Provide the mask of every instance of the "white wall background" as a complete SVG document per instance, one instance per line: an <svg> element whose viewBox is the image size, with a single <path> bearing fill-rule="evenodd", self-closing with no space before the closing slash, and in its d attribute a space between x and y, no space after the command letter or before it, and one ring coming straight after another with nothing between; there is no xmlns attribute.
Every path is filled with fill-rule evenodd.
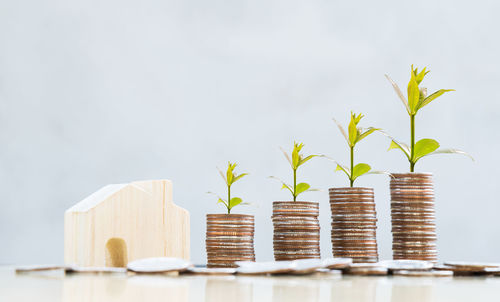
<svg viewBox="0 0 500 302"><path fill-rule="evenodd" d="M106 184L167 177L173 180L175 202L191 211L193 261L204 264L205 214L224 211L206 191L225 192L215 166L224 167L227 160L238 161L240 170L253 174L233 187L235 193L259 206L235 210L256 214L256 251L258 260L272 260L271 201L290 198L268 175L290 178L290 171L277 146L291 147L293 139L305 142L305 152L324 153L346 162L348 156L345 143L332 121L332 116L346 123L350 109L367 114L363 126L380 126L400 139L409 140L409 122L404 109L383 74L388 73L403 87L408 81L410 64L432 69L425 82L430 90L453 87L457 90L423 109L417 119L417 137L435 137L443 146L465 149L476 158L476 163L459 156L443 156L422 160L416 170L435 172L437 222L441 260L500 261L500 203L498 199L498 129L500 114L499 91L499 3L495 1L316 1L169 1L163 0L127 1L75 0L69 1L1 0L0 11L0 263L62 262L64 210ZM391 257L391 247L388 176L367 176L358 185L375 187L379 223L378 236L381 259ZM389 142L378 134L359 144L358 159L388 171L406 171L409 166L398 151L386 152ZM346 185L346 179L326 160L312 161L300 171L300 178L319 188ZM328 198L326 192L304 194L303 198L321 202L322 255L331 255Z"/></svg>

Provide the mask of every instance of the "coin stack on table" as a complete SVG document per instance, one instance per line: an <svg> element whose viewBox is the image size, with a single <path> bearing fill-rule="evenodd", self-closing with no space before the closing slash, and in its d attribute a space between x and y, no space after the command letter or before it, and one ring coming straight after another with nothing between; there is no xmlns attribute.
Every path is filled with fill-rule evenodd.
<svg viewBox="0 0 500 302"><path fill-rule="evenodd" d="M334 257L352 258L354 263L372 263L378 261L378 254L376 234L376 224L377 220L374 199L374 193L372 188L368 188L349 187L347 188L329 188L332 223L331 238Z"/></svg>
<svg viewBox="0 0 500 302"><path fill-rule="evenodd" d="M235 261L255 261L254 246L254 216L250 215L232 214L207 214L207 221L206 245L207 259L207 267L211 268L218 267L237 267Z"/></svg>
<svg viewBox="0 0 500 302"><path fill-rule="evenodd" d="M405 173L403 174L392 174L390 183L391 195L391 208L392 224L393 246L393 259L407 259L437 261L437 251L436 242L437 240L435 222L434 197L433 182L431 173Z"/></svg>
<svg viewBox="0 0 500 302"><path fill-rule="evenodd" d="M320 227L318 218L319 212L319 203L315 202L304 202L300 201L291 202L277 201L273 203L273 214L272 219L274 227L274 234L273 241L275 261L302 259L320 259Z"/></svg>

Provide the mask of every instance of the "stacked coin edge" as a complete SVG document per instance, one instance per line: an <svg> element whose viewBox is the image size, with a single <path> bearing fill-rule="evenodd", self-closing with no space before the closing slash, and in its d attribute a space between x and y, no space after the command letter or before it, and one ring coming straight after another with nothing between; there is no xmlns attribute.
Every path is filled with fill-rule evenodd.
<svg viewBox="0 0 500 302"><path fill-rule="evenodd" d="M401 173L392 175L390 183L391 199L391 211L393 246L393 259L402 259L425 260L435 262L437 261L437 249L436 242L437 240L435 218L433 181L431 173Z"/></svg>
<svg viewBox="0 0 500 302"><path fill-rule="evenodd" d="M318 218L319 214L319 202L293 201L275 201L273 204L273 214L272 219L274 228L273 239L275 261L303 259L320 259L320 227Z"/></svg>
<svg viewBox="0 0 500 302"><path fill-rule="evenodd" d="M376 235L377 221L373 188L349 187L344 188L330 188L329 190L332 224L331 235L332 249L334 257L352 258L354 263L374 263L378 261L378 248Z"/></svg>
<svg viewBox="0 0 500 302"><path fill-rule="evenodd" d="M254 242L254 215L232 214L207 214L206 250L207 254L207 268L237 267L235 261L255 261Z"/></svg>

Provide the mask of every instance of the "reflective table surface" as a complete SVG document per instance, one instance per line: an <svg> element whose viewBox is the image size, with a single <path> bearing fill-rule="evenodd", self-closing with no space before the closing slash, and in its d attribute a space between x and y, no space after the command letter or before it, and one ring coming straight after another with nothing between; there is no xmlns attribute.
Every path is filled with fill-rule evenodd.
<svg viewBox="0 0 500 302"><path fill-rule="evenodd" d="M392 301L418 302L439 301L475 301L500 301L500 277L406 277L388 276L380 277L358 276L343 276L336 274L321 274L305 276L217 276L185 275L179 276L157 275L107 275L77 274L65 275L61 272L16 274L12 267L0 267L0 301L121 301L191 301L222 302L227 301L236 302L253 301L257 302L272 301L355 301L359 302Z"/></svg>

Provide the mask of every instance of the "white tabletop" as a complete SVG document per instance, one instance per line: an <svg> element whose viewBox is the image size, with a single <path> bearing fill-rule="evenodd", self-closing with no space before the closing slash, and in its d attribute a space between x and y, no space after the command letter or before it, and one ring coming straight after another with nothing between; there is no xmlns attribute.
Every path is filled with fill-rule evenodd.
<svg viewBox="0 0 500 302"><path fill-rule="evenodd" d="M297 301L353 301L360 302L393 301L416 302L445 301L455 302L464 301L500 301L500 277L449 277L445 278L413 277L380 277L324 275L300 276L257 277L235 276L162 276L140 275L91 275L77 274L64 276L61 272L45 273L16 274L12 268L4 267L0 269L0 301L104 301L108 302L119 301L199 301L236 302L253 301L257 302L274 301L292 302Z"/></svg>

